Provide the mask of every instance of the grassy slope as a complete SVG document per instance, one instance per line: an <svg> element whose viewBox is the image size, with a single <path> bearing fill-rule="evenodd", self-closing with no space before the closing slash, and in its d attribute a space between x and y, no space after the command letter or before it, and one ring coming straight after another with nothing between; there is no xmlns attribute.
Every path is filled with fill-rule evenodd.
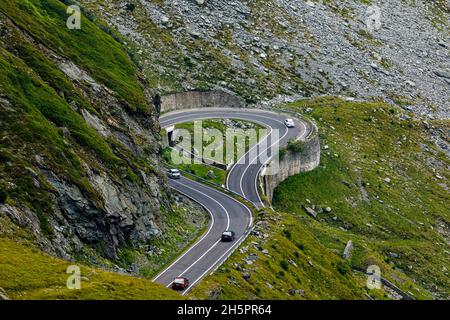
<svg viewBox="0 0 450 320"><path fill-rule="evenodd" d="M323 152L322 164L317 170L290 178L279 186L274 197L274 208L301 216L305 215L301 207L309 199L313 204L333 207L331 215L324 214L319 217L320 222L307 219L304 224L331 250L341 252L347 241L352 239L356 246L351 264L364 269L370 264L376 264L382 267L383 275L420 298L429 297L424 287L443 297L448 297L450 290L447 271L450 267L448 252L448 239L437 231L442 222L449 224L449 193L439 183L447 181L449 160L428 140L422 123L398 119L397 111L378 103L347 103L333 99L319 100L288 106L297 111L313 106L312 117L319 123L322 137L322 143L329 146L329 151ZM441 162L437 172L427 164L433 160ZM443 176L443 180L437 179L437 175ZM386 177L392 181L386 182Z"/></svg>
<svg viewBox="0 0 450 320"><path fill-rule="evenodd" d="M12 109L2 108L2 132L9 138L1 140L0 153L5 162L4 172L12 173L18 189L6 190L12 200L19 199L31 203L35 201L44 207L48 199L36 194L40 191L33 187L32 180L20 174L26 164L32 168L31 159L25 155L40 154L53 164L55 172L76 184L95 198L95 192L83 176L80 161L80 156L94 167L98 159L110 169L121 174L130 171L125 162L114 154L111 147L105 139L85 123L81 115L73 110L69 103L74 103L95 113L95 108L49 59L39 51L15 29L11 28L11 32L0 46L0 75L1 83L0 94L11 103ZM135 68L120 43L87 19L82 20L82 31L69 31L65 26L65 6L58 1L43 1L2 1L0 11L12 21L33 36L34 40L52 49L62 56L72 59L97 79L114 90L124 99L130 98L130 108L143 110L148 108L142 89L137 81ZM63 137L62 126L70 131L71 137Z"/></svg>
<svg viewBox="0 0 450 320"><path fill-rule="evenodd" d="M66 6L59 1L53 0L46 1L32 0L4 0L1 5L0 10L13 20L15 24L24 29L35 39L62 56L67 58L86 70L96 80L104 84L119 95L129 106L131 110L148 111L148 105L137 79L135 65L131 62L118 37L98 21L92 22L83 13L80 30L68 30L66 26L67 17Z"/></svg>
<svg viewBox="0 0 450 320"><path fill-rule="evenodd" d="M83 17L82 29L69 31L65 26L67 16L64 5L57 0L41 1L34 0L20 1L7 1L1 2L2 37L0 43L0 130L2 138L0 142L0 202L14 206L18 204L26 206L39 217L41 230L51 239L53 231L47 216L54 210L52 195L54 191L36 167L35 155L40 155L44 162L51 165L52 171L61 178L75 184L99 206L103 206L101 199L87 180L83 162L100 171L107 170L110 174L137 184L141 183L135 172L135 167L147 173L153 173L153 169L146 159L138 158L115 140L102 138L94 129L87 125L82 116L72 108L73 104L94 113L101 113L80 88L75 86L43 52L49 49L74 62L89 73L96 81L110 88L131 112L148 113L149 106L137 77L137 70L120 41L98 21L92 22ZM172 297L168 292L166 296L163 289L140 280L103 273L82 292L53 292L55 281L64 276L57 274L54 279L48 273L57 272L44 268L46 264L65 265L63 261L50 258L34 249L31 253L25 246L34 241L25 233L19 232L8 236L8 241L2 238L0 275L2 287L13 297L36 298L120 298L121 293L130 298L147 298ZM180 242L186 243L197 234L190 223L186 228L171 228L170 240L158 246L166 249L164 254L153 259L142 273L151 274L179 251ZM183 225L179 219L191 219L187 212L181 212L179 208L161 208L165 215L167 226ZM122 261L114 262L128 268L130 252L126 247L121 254ZM17 274L26 274L35 259L38 272L29 277L19 278ZM8 219L0 219L0 236L5 237ZM10 239L21 241L27 239L26 245L14 244ZM14 295L16 290L29 292L24 296ZM24 36L14 25L18 26L31 37ZM63 128L67 128L71 135L64 134ZM34 178L29 170L39 173ZM40 283L34 292L33 283ZM37 50L41 46L46 46L46 50ZM21 265L18 261L28 261ZM105 280L105 286L99 285ZM105 260L105 265L112 263Z"/></svg>
<svg viewBox="0 0 450 320"><path fill-rule="evenodd" d="M163 286L153 283L149 280L142 279L91 268L81 266L81 290L68 290L66 285L68 274L66 273L67 267L73 263L51 257L43 253L26 242L17 242L0 236L0 287L5 290L9 298L14 299L81 299L85 300L116 299L182 299L181 295L167 289Z"/></svg>
<svg viewBox="0 0 450 320"><path fill-rule="evenodd" d="M256 221L263 221L263 227L259 229L259 233L268 235L268 240L263 240L254 235L250 236L239 249L230 258L216 273L208 277L193 291L192 295L198 298L221 299L364 299L364 292L362 288L363 278L352 276L349 266L336 255L325 248L303 225L302 218L286 214L265 213L264 217L259 217ZM250 254L255 254L259 257L253 265L246 265L245 261ZM244 274L250 274L250 280L243 279ZM267 250L268 256L261 252Z"/></svg>
<svg viewBox="0 0 450 320"><path fill-rule="evenodd" d="M313 107L312 116L319 125L323 145L329 145L329 150L323 152L321 166L314 171L289 178L276 189L274 207L281 215L271 214L263 231L270 237L267 243L252 235L245 243L251 248L248 253L236 252L217 273L207 278L192 294L197 297L234 298L265 298L353 299L364 298L366 279L359 272L351 271L352 267L364 268L375 263L381 267L382 275L418 298L431 298L426 289L431 289L443 298L449 295L448 269L450 268L448 256L448 239L437 232L438 226L442 221L449 225L448 192L437 183L448 181L448 171L443 170L449 163L448 159L427 140L421 123L399 120L397 111L379 103L350 103L331 98L324 98L292 104L286 107L298 112L304 111L309 107ZM334 211L330 214L320 214L317 222L305 214L301 206L308 204L306 199L319 206L330 206ZM244 267L245 271L236 271L236 264L243 264L244 259L252 251L261 256L254 265ZM445 180L438 180L435 173L426 165L430 158L440 161L443 166L438 172ZM355 247L350 261L342 260L341 255L348 240L353 240ZM367 293L378 299L388 298L385 292L375 290ZM272 257L265 257L260 251L265 248ZM242 276L247 271L251 275L250 280L244 280ZM302 294L288 293L291 289L303 290ZM429 152L421 151L421 144L429 148ZM386 177L391 178L391 183L383 182ZM253 241L258 242L259 249L254 248ZM293 259L298 268L288 261Z"/></svg>

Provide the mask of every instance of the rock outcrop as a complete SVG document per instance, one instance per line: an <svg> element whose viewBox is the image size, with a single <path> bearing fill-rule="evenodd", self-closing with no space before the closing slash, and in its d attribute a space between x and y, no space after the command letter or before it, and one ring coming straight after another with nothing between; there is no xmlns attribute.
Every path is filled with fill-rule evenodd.
<svg viewBox="0 0 450 320"><path fill-rule="evenodd" d="M124 248L143 251L156 239L162 240L170 227L166 214L176 215L190 207L182 202L174 209L172 195L168 188L159 156L161 146L160 127L150 99L153 93L129 57L122 44L88 20L84 21L85 34L79 34L75 45L71 31L61 28L51 40L47 38L53 25L44 19L65 19L64 6L60 1L51 0L44 9L37 1L33 11L46 13L36 16L23 8L1 7L0 20L0 123L1 133L0 156L0 218L7 219L30 235L30 239L51 255L73 260L81 256L86 261L95 263L103 258L120 259L119 252ZM199 216L200 209L196 207L191 216ZM188 242L192 233L181 237ZM0 234L5 231L0 220ZM174 250L178 250L182 243L174 245ZM36 25L24 22L37 20ZM181 219L191 219L186 214ZM190 227L196 223L186 222Z"/></svg>
<svg viewBox="0 0 450 320"><path fill-rule="evenodd" d="M9 298L6 294L6 293L3 288L0 287L0 300L9 300Z"/></svg>

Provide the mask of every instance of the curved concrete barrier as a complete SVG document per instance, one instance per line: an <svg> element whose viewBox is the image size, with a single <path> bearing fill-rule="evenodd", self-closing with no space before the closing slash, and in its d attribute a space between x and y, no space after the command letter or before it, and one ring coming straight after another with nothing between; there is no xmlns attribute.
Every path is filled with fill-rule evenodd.
<svg viewBox="0 0 450 320"><path fill-rule="evenodd" d="M172 94L161 97L161 113L163 113L178 110L213 107L220 108L240 108L244 107L245 103L242 99L230 93L220 90L215 90L211 91L191 91Z"/></svg>
<svg viewBox="0 0 450 320"><path fill-rule="evenodd" d="M304 172L312 171L320 165L320 152L321 152L319 135L317 126L310 121L311 131L308 136L303 139L295 140L301 143L301 150L295 151L285 148L281 150L278 162L275 166L278 166L278 170L274 173L267 174L265 168L262 169L259 180L260 180L260 186L269 202L272 203L274 191L279 184L291 176ZM273 160L266 165L266 168L273 166Z"/></svg>

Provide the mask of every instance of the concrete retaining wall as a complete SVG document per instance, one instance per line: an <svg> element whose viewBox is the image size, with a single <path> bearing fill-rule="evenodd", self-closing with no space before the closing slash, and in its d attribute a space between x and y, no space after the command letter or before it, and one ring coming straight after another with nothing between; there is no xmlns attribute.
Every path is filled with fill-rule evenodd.
<svg viewBox="0 0 450 320"><path fill-rule="evenodd" d="M168 95L161 98L162 105L161 106L161 113L177 110L181 110L197 108L215 107L216 108L239 108L244 107L244 101L232 94L219 90L214 90L212 91L190 91Z"/></svg>
<svg viewBox="0 0 450 320"><path fill-rule="evenodd" d="M320 141L317 127L312 123L313 129L309 136L302 140L303 144L302 150L298 153L286 149L285 154L280 157L278 167L279 165L279 171L278 169L274 175L269 173L270 170L262 170L260 178L260 185L266 196L268 201L272 202L274 191L279 184L289 177L304 172L311 171L318 167L320 163ZM273 163L269 163L269 168Z"/></svg>

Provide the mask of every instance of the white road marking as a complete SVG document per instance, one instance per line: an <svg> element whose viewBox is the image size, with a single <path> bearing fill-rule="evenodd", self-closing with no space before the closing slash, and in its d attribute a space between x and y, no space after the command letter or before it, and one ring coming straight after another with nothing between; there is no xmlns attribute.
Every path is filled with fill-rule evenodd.
<svg viewBox="0 0 450 320"><path fill-rule="evenodd" d="M247 206L226 194L221 192L221 194L231 199L245 208L249 214L249 223L246 232L240 237L238 241L226 251L216 260L212 266L205 271L191 284L189 288L182 293L184 295L188 292L213 268L223 262L222 260L229 253L242 243L248 235L253 222L253 218L251 210ZM212 222L207 233L188 250L167 268L158 275L153 281L154 281L167 271L194 248L198 246L210 233L215 222L211 212L205 205L201 205L208 211L212 218ZM228 188L229 175L239 162L256 147L260 145L265 138L266 140L272 134L273 128L266 123L251 119L242 119L258 123L270 128L270 133L265 136L264 139L259 142L254 146L245 154L239 160L230 170L226 183ZM214 248L216 247L220 240L218 240L201 256L179 275L181 276L191 269L199 261ZM219 204L224 210L227 215L227 229L229 228L230 222L230 218L227 210L216 200L200 191L187 186L183 186L203 195ZM258 177L262 169L273 157L270 157L259 169L255 181L255 188L261 204L264 205L258 191L257 182ZM240 187L245 199L245 194L242 185L243 177L254 160L253 159L245 169L240 180ZM283 136L283 137L264 150L258 153L257 157L259 157L261 153L266 151L284 138L288 134L289 130L288 128ZM276 119L263 116L259 114L255 116L278 122L284 125L284 123ZM240 114L245 117L250 114L246 112L241 112L232 112L235 116ZM217 115L212 114L209 116L197 118L194 120L205 119L210 119ZM307 129L304 122L298 122L303 126L304 130L300 137L303 136ZM180 117L169 119L168 121L172 122L177 119L181 119L187 117L184 115ZM213 112L223 112L223 110L210 110ZM253 110L251 111L263 113L265 111L257 110ZM180 191L180 193L185 194L188 198L190 196ZM173 283L171 282L168 286L169 286Z"/></svg>
<svg viewBox="0 0 450 320"><path fill-rule="evenodd" d="M200 191L185 185L182 186L184 187L194 191L195 192L199 193L215 202L223 209L227 217L227 225L226 229L228 230L230 225L230 217L228 212L224 206L219 202L215 199ZM220 242L220 239L201 256L186 269L178 276L181 276L189 270L196 264ZM167 286L168 287L172 284L172 280ZM177 184L181 185L178 181L174 183ZM167 271L170 267L166 269ZM179 261L179 260L180 259L176 260Z"/></svg>
<svg viewBox="0 0 450 320"><path fill-rule="evenodd" d="M215 221L214 217L211 211L204 205L202 205L207 211L211 217L211 223L209 228L207 232L192 246L171 264L165 269L158 274L152 281L154 282L159 278L166 272L171 268L180 260L191 251L201 243L210 233L211 232L214 225ZM177 190L177 192L179 192L183 194L189 198L193 200L191 196L181 191ZM194 201L199 203L197 200Z"/></svg>
<svg viewBox="0 0 450 320"><path fill-rule="evenodd" d="M219 257L216 261L212 267L207 270L201 275L191 284L189 288L182 293L182 295L184 295L192 289L195 285L198 282L216 265L220 262L221 259L227 255L230 251L235 249L236 247L240 245L242 241L247 235L247 233L244 233L235 244Z"/></svg>
<svg viewBox="0 0 450 320"><path fill-rule="evenodd" d="M267 151L268 149L273 147L274 145L278 143L288 134L289 130L286 128L284 135L271 145L259 153L258 154L256 158L249 162L248 166L246 168L241 176L240 181L240 188L244 196L244 198L246 198L245 193L243 189L243 179L246 173L252 164L252 162L258 158L262 153ZM264 203L263 203L258 191L257 184L258 175L255 178L255 182L256 192L258 196L259 200L263 207L265 207ZM258 172L258 173L262 170L261 169L265 164L263 164ZM266 161L266 163L271 160L273 156L271 158ZM276 121L282 123L282 122L275 120Z"/></svg>

